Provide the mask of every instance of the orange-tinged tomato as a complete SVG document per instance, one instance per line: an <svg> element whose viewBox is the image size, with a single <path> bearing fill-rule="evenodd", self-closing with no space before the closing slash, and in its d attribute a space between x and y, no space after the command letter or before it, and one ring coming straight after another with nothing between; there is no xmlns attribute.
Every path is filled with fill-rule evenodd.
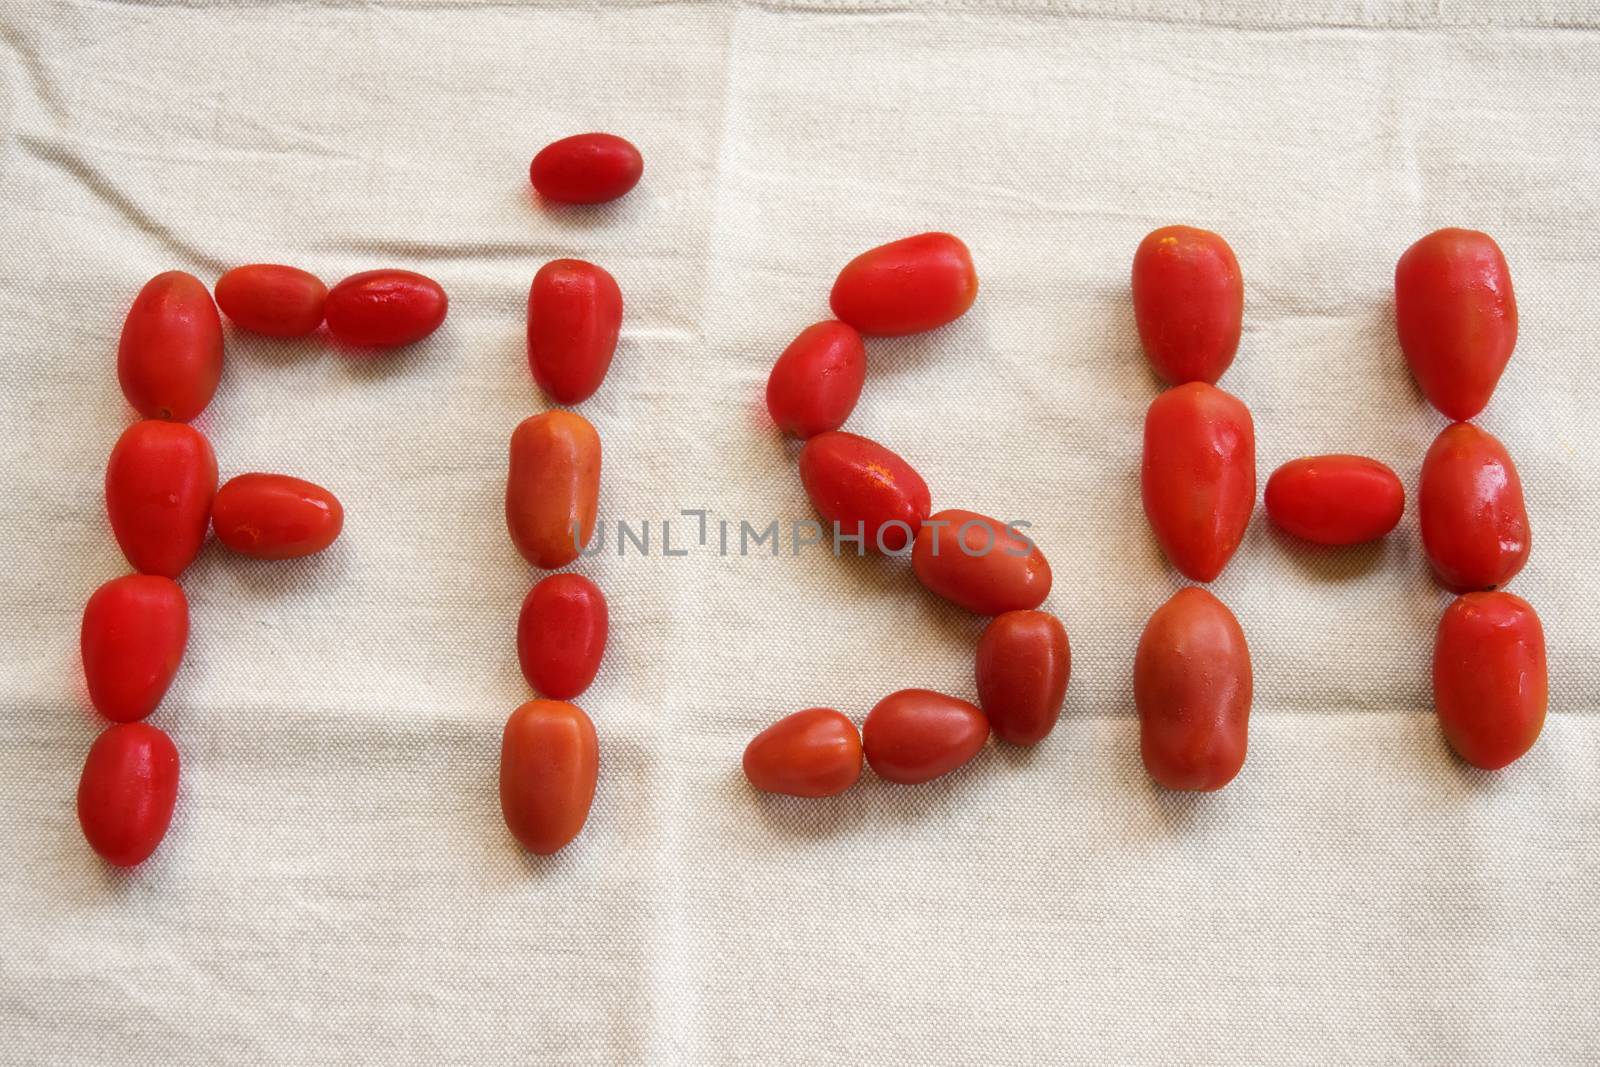
<svg viewBox="0 0 1600 1067"><path fill-rule="evenodd" d="M1545 636L1537 613L1525 600L1504 592L1471 592L1455 600L1442 616L1438 630L1433 666L1434 703L1446 740L1461 758L1477 767L1493 770L1503 767L1524 755L1536 742L1545 719L1548 691Z"/></svg>
<svg viewBox="0 0 1600 1067"><path fill-rule="evenodd" d="M1052 584L1052 571L1042 551L1020 532L1020 528L967 510L948 509L930 516L919 530L912 551L912 569L922 585L930 591L970 611L983 615L1037 608L1048 595Z"/></svg>
<svg viewBox="0 0 1600 1067"><path fill-rule="evenodd" d="M1381 539L1397 525L1404 510L1404 488L1394 471L1379 461L1360 456L1336 454L1299 458L1280 466L1269 478L1263 495L1267 513L1274 524L1293 535L1323 545L1351 545Z"/></svg>
<svg viewBox="0 0 1600 1067"><path fill-rule="evenodd" d="M614 278L600 266L576 259L558 259L542 266L533 279L528 297L527 348L531 373L542 390L559 404L572 405L587 399L599 389L612 362L618 342L623 312L622 294Z"/></svg>
<svg viewBox="0 0 1600 1067"><path fill-rule="evenodd" d="M543 697L564 701L583 693L593 681L602 660L608 636L608 608L601 590L590 580L574 573L548 575L533 587L525 599L518 620L516 638L519 663L526 679Z"/></svg>
<svg viewBox="0 0 1600 1067"><path fill-rule="evenodd" d="M220 319L212 297L202 282L187 272L170 271L153 277L138 294L125 320L118 348L118 378L128 402L144 417L188 422L206 408L218 385L223 365L223 345Z"/></svg>
<svg viewBox="0 0 1600 1067"><path fill-rule="evenodd" d="M962 316L974 302L978 289L978 278L967 246L952 234L935 232L905 238L872 249L851 260L839 273L829 299L835 316L864 334L884 336L904 335L937 328Z"/></svg>
<svg viewBox="0 0 1600 1067"><path fill-rule="evenodd" d="M825 521L835 524L841 536L863 536L866 549L893 553L905 549L930 511L931 497L925 482L905 460L882 445L856 434L834 431L810 437L799 456L800 478L814 507Z"/></svg>
<svg viewBox="0 0 1600 1067"><path fill-rule="evenodd" d="M503 735L499 784L502 813L511 833L523 847L541 856L557 852L577 836L586 822L598 779L598 745L593 723L581 709L567 702L535 699L522 705L508 718Z"/></svg>
<svg viewBox="0 0 1600 1067"><path fill-rule="evenodd" d="M1197 382L1168 389L1153 401L1146 415L1141 483L1144 508L1161 548L1176 568L1191 580L1209 582L1218 576L1239 546L1253 510L1256 490L1255 437L1250 411L1240 400L1208 384Z"/></svg>
<svg viewBox="0 0 1600 1067"><path fill-rule="evenodd" d="M1508 453L1496 438L1470 423L1455 423L1440 433L1424 458L1418 497L1419 520L1424 550L1439 581L1455 592L1491 590L1507 583L1523 568L1531 548L1531 533L1519 475Z"/></svg>
<svg viewBox="0 0 1600 1067"><path fill-rule="evenodd" d="M241 329L266 336L289 338L305 337L315 332L322 325L328 289L316 276L298 268L275 264L251 264L232 269L223 275L215 285L216 301L224 314Z"/></svg>
<svg viewBox="0 0 1600 1067"><path fill-rule="evenodd" d="M139 572L175 578L194 560L204 543L217 481L216 461L211 446L202 433L183 423L148 420L131 425L118 439L109 458L105 480L107 511L114 537L131 565Z"/></svg>
<svg viewBox="0 0 1600 1067"><path fill-rule="evenodd" d="M983 747L989 735L989 723L981 710L970 703L928 689L905 689L883 698L869 713L862 727L862 742L867 761L880 777L901 784L921 784L949 773L970 761Z"/></svg>
<svg viewBox="0 0 1600 1067"><path fill-rule="evenodd" d="M276 560L301 557L319 552L331 545L342 529L344 513L341 504L331 492L313 483L283 474L249 473L233 477L217 491L212 507L212 524L219 540L231 550L255 558Z"/></svg>
<svg viewBox="0 0 1600 1067"><path fill-rule="evenodd" d="M1132 293L1137 330L1147 358L1158 375L1173 386L1195 381L1214 384L1233 362L1241 337L1244 290L1240 267L1228 243L1215 233L1186 226L1167 226L1151 232L1140 244L1133 260Z"/></svg>
<svg viewBox="0 0 1600 1067"><path fill-rule="evenodd" d="M111 726L95 740L86 758L77 795L77 811L82 830L92 849L113 865L126 867L140 864L154 852L167 832L175 804L179 777L179 755L166 733L142 721Z"/></svg>
<svg viewBox="0 0 1600 1067"><path fill-rule="evenodd" d="M1489 401L1515 346L1518 329L1517 307L1508 266L1499 246L1485 233L1447 227L1421 238L1402 254L1395 270L1396 319L1401 348L1415 379L1429 401L1452 420L1467 420L1481 412Z"/></svg>
<svg viewBox="0 0 1600 1067"><path fill-rule="evenodd" d="M796 712L777 721L753 738L743 753L744 774L754 787L766 792L813 798L837 795L850 788L860 777L864 752L859 731L849 719L833 708L818 707Z"/></svg>
<svg viewBox="0 0 1600 1067"><path fill-rule="evenodd" d="M506 497L506 512L510 537L523 557L536 566L547 569L560 568L576 559L592 535L597 512L601 458L600 438L591 423L570 411L555 410L525 419L512 434Z"/></svg>
<svg viewBox="0 0 1600 1067"><path fill-rule="evenodd" d="M841 427L858 401L866 373L866 353L860 333L852 327L836 320L810 325L780 354L769 377L765 396L769 412L781 430L805 439Z"/></svg>
<svg viewBox="0 0 1600 1067"><path fill-rule="evenodd" d="M1000 614L989 623L979 641L976 656L976 680L980 704L997 738L1016 745L1035 745L1051 732L1060 714L1070 680L1071 658L1068 634L1058 618L1042 611L1022 610Z"/></svg>
<svg viewBox="0 0 1600 1067"><path fill-rule="evenodd" d="M158 706L180 666L189 630L189 611L182 589L171 579L155 575L127 575L104 583L91 596L85 607L80 632L80 649L89 696L95 708L112 721L127 722L144 718Z"/></svg>

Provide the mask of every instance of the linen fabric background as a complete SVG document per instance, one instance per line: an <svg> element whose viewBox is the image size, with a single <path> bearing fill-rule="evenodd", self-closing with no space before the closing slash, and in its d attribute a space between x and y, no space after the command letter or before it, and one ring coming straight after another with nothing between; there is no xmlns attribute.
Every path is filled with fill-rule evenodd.
<svg viewBox="0 0 1600 1067"><path fill-rule="evenodd" d="M1217 1062L1572 1063L1600 1058L1600 788L1595 346L1600 170L1600 13L1587 3L825 2L593 4L12 2L0 9L0 458L4 464L0 802L0 1059L9 1062ZM1394 465L1413 496L1422 455L1444 423L1412 386L1394 337L1391 272L1406 245L1444 224L1487 229L1509 257L1523 318L1517 351L1482 423L1508 445L1526 484L1535 550L1512 588L1541 611L1550 645L1551 713L1536 749L1501 774L1466 768L1443 745L1429 701L1432 634L1447 597L1428 577L1413 509L1381 545L1317 552L1275 534L1261 513L1215 590L1238 615L1251 643L1257 686L1246 769L1216 796L1164 793L1142 772L1129 680L1143 622L1183 582L1161 558L1140 509L1137 476L1144 409L1157 391L1133 332L1127 273L1138 239L1170 221L1215 228L1236 248L1247 284L1244 342L1223 384L1255 413L1261 478L1294 455L1355 450ZM277 470L327 484L346 504L346 532L321 558L265 564L209 548L183 578L194 618L185 664L153 722L175 738L184 768L176 819L155 858L129 874L106 867L81 839L73 800L84 753L101 726L82 685L76 633L88 593L125 570L101 501L106 453L131 418L113 373L121 319L143 281L168 268L215 277L252 260L294 263L329 280L383 265L423 270L450 292L449 320L425 343L376 360L228 331L223 386L202 419L224 473ZM886 692L915 685L973 697L972 650L982 623L923 593L902 562L737 551L737 524L809 519L794 454L767 422L761 398L771 360L801 328L822 318L836 269L867 246L936 228L970 244L983 286L967 317L927 336L870 342L868 385L846 428L889 444L926 475L936 502L1030 521L1056 572L1050 601L1073 638L1074 674L1061 725L1034 751L991 746L969 768L922 788L865 779L842 798L810 802L755 794L738 770L746 740L782 713L827 703L859 719ZM496 772L502 722L530 694L514 660L514 618L535 574L511 548L501 511L508 435L546 405L524 363L524 295L539 264L562 255L603 263L625 292L624 338L604 388L579 408L604 438L603 522L651 520L653 551L581 561L610 599L613 638L585 706L602 738L602 777L586 832L550 860L516 849L497 811ZM610 207L548 209L529 193L526 163L549 139L594 128L628 135L647 159L643 184ZM680 509L708 509L713 544L701 548ZM733 523L733 554L715 551L717 521Z"/></svg>

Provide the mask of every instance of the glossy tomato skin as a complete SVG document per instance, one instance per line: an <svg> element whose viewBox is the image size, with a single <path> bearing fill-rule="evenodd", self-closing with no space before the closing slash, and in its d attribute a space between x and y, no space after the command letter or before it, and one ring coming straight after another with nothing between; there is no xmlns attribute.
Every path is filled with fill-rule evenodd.
<svg viewBox="0 0 1600 1067"><path fill-rule="evenodd" d="M149 715L158 705L175 676L183 656L189 631L189 611L182 589L169 578L156 575L127 575L104 583L91 596L85 607L80 630L80 649L90 701L108 719L118 722L136 721Z"/></svg>
<svg viewBox="0 0 1600 1067"><path fill-rule="evenodd" d="M812 798L833 796L848 790L860 777L863 761L863 748L859 731L849 719L835 709L818 707L796 712L772 724L751 740L743 755L743 771L753 787L766 792Z"/></svg>
<svg viewBox="0 0 1600 1067"><path fill-rule="evenodd" d="M525 419L512 434L506 497L506 514L511 539L525 560L546 570L562 567L576 559L592 535L597 512L601 458L600 438L592 425L581 416L565 410L554 410Z"/></svg>
<svg viewBox="0 0 1600 1067"><path fill-rule="evenodd" d="M1452 603L1442 616L1438 631L1433 666L1435 708L1448 743L1461 758L1474 766L1491 770L1503 767L1524 755L1536 742L1544 722L1549 697L1545 639L1539 616L1525 600L1504 591L1468 593Z"/></svg>
<svg viewBox="0 0 1600 1067"><path fill-rule="evenodd" d="M598 771L598 745L593 723L581 709L567 702L535 699L522 705L509 717L503 734L499 786L502 814L511 833L525 849L540 855L554 854L575 838L584 827L596 787Z"/></svg>
<svg viewBox="0 0 1600 1067"><path fill-rule="evenodd" d="M1198 382L1167 389L1153 401L1146 415L1141 485L1144 509L1161 548L1176 568L1191 580L1209 582L1219 575L1241 542L1254 506L1256 485L1255 438L1251 413L1240 400L1208 384Z"/></svg>
<svg viewBox="0 0 1600 1067"><path fill-rule="evenodd" d="M280 264L249 264L227 271L215 285L216 302L226 316L241 329L261 335L284 338L300 338L314 333L322 325L328 290L319 278L303 270Z"/></svg>
<svg viewBox="0 0 1600 1067"><path fill-rule="evenodd" d="M831 431L809 438L799 456L799 469L802 483L814 507L827 523L836 523L841 536L863 533L868 551L897 552L908 546L931 507L931 495L921 476L900 456L872 440L850 433Z"/></svg>
<svg viewBox="0 0 1600 1067"><path fill-rule="evenodd" d="M210 444L200 432L185 424L147 419L127 428L116 443L109 458L106 476L107 511L115 539L131 565L139 572L177 578L196 556L204 543L217 482L216 460Z"/></svg>
<svg viewBox="0 0 1600 1067"><path fill-rule="evenodd" d="M1271 521L1289 534L1318 544L1340 546L1380 540L1398 524L1405 507L1404 487L1394 471L1377 460L1353 455L1332 454L1295 459L1279 467L1268 480L1264 493L1265 508Z"/></svg>
<svg viewBox="0 0 1600 1067"><path fill-rule="evenodd" d="M527 345L530 368L536 382L551 399L563 405L574 405L592 396L603 382L617 347L623 312L622 294L614 278L601 267L577 259L558 259L545 264L534 276L528 299Z"/></svg>
<svg viewBox="0 0 1600 1067"><path fill-rule="evenodd" d="M1158 783L1169 789L1208 791L1222 788L1237 775L1246 758L1252 687L1251 663L1245 636L1232 612L1207 590L1187 586L1168 601L1150 618L1137 648L1134 669L1134 695L1140 718L1141 756L1148 771Z"/></svg>
<svg viewBox="0 0 1600 1067"><path fill-rule="evenodd" d="M443 323L448 310L448 296L437 282L421 274L399 269L380 269L356 274L343 279L328 293L324 307L328 329L339 342L359 348L386 348L407 345L427 337Z"/></svg>
<svg viewBox="0 0 1600 1067"><path fill-rule="evenodd" d="M156 275L139 292L125 320L118 348L118 378L127 400L143 417L188 422L207 406L219 383L223 364L221 321L209 291L195 276L178 270Z"/></svg>
<svg viewBox="0 0 1600 1067"><path fill-rule="evenodd" d="M931 330L961 317L975 301L979 284L969 250L959 239L947 233L932 232L906 238L868 250L849 262L839 273L829 298L834 315L864 335L895 336Z"/></svg>
<svg viewBox="0 0 1600 1067"><path fill-rule="evenodd" d="M1485 408L1515 347L1518 329L1518 313L1508 265L1498 245L1485 233L1448 227L1421 238L1401 255L1395 274L1396 318L1400 345L1412 373L1429 402L1446 415L1458 421L1472 418Z"/></svg>
<svg viewBox="0 0 1600 1067"><path fill-rule="evenodd" d="M976 678L979 701L996 737L1015 745L1035 745L1051 732L1058 719L1068 687L1071 668L1070 644L1065 628L1055 616L1036 610L1015 610L997 616L987 626L977 645Z"/></svg>
<svg viewBox="0 0 1600 1067"><path fill-rule="evenodd" d="M594 679L602 659L608 635L608 610L604 595L594 583L581 575L565 573L546 576L529 591L518 617L516 640L519 663L526 679L540 695L553 700L568 700L583 693Z"/></svg>
<svg viewBox="0 0 1600 1067"><path fill-rule="evenodd" d="M92 849L113 865L127 867L141 863L155 851L167 831L175 805L179 774L179 755L167 734L143 721L113 725L102 733L90 748L81 777L77 797L77 811L82 830Z"/></svg>
<svg viewBox="0 0 1600 1067"><path fill-rule="evenodd" d="M212 524L219 540L232 551L255 558L277 560L307 556L326 549L341 533L344 517L342 505L331 492L311 482L283 474L249 473L230 478L217 492L212 505Z"/></svg>
<svg viewBox="0 0 1600 1067"><path fill-rule="evenodd" d="M881 778L901 784L919 784L942 776L969 762L983 747L989 735L989 724L980 708L960 699L926 689L906 689L888 695L870 710L861 730L866 761Z"/></svg>
<svg viewBox="0 0 1600 1067"><path fill-rule="evenodd" d="M864 383L867 357L860 333L852 327L836 320L809 325L779 356L769 376L765 399L770 414L781 430L797 437L808 438L837 429L845 422L858 400Z"/></svg>
<svg viewBox="0 0 1600 1067"><path fill-rule="evenodd" d="M1531 548L1531 532L1517 469L1498 439L1470 423L1456 423L1442 431L1424 458L1418 497L1419 522L1425 552L1440 583L1455 592L1491 590L1507 583L1523 568Z"/></svg>
<svg viewBox="0 0 1600 1067"><path fill-rule="evenodd" d="M918 532L912 551L912 569L925 589L979 615L996 615L1010 611L1037 608L1048 595L1052 584L1052 570L1042 551L1019 531L992 518L962 509L947 509L929 517Z"/></svg>
<svg viewBox="0 0 1600 1067"><path fill-rule="evenodd" d="M552 201L577 204L594 204L614 200L628 193L640 180L643 170L643 156L631 142L612 134L595 132L575 135L552 142L535 155L530 165L530 180L542 197Z"/></svg>
<svg viewBox="0 0 1600 1067"><path fill-rule="evenodd" d="M1157 374L1172 386L1198 381L1214 385L1234 360L1241 336L1244 293L1242 275L1236 257L1227 242L1216 233L1185 226L1167 226L1147 234L1136 250L1132 273L1132 294L1137 329L1147 358Z"/></svg>

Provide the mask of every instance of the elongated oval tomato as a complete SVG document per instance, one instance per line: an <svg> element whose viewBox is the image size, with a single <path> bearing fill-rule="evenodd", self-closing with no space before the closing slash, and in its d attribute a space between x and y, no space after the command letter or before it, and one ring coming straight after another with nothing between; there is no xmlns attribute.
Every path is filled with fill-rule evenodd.
<svg viewBox="0 0 1600 1067"><path fill-rule="evenodd" d="M1442 584L1456 592L1491 590L1507 583L1523 568L1531 548L1531 533L1519 476L1508 453L1496 438L1470 423L1455 423L1440 433L1423 460L1418 500L1419 520L1424 549L1434 572Z"/></svg>
<svg viewBox="0 0 1600 1067"><path fill-rule="evenodd" d="M399 269L380 269L355 274L340 281L328 294L324 309L328 328L335 338L347 345L366 348L386 348L410 344L429 336L444 322L448 308L448 296L437 282L421 274Z"/></svg>
<svg viewBox="0 0 1600 1067"><path fill-rule="evenodd" d="M559 203L592 204L617 199L631 190L642 177L643 156L631 142L612 134L595 132L570 136L551 143L537 153L530 164L530 180L542 197Z"/></svg>
<svg viewBox="0 0 1600 1067"><path fill-rule="evenodd" d="M337 538L342 529L344 515L342 505L331 492L311 482L283 474L249 473L230 478L217 492L212 507L212 523L219 540L231 550L253 558L276 560L301 557L325 550Z"/></svg>
<svg viewBox="0 0 1600 1067"><path fill-rule="evenodd" d="M591 537L597 513L601 456L600 438L591 423L570 411L554 410L523 420L512 433L506 496L506 514L511 539L525 560L546 570L562 567L576 559Z"/></svg>
<svg viewBox="0 0 1600 1067"><path fill-rule="evenodd" d="M1404 488L1398 476L1385 464L1366 457L1337 454L1301 458L1282 465L1269 477L1264 494L1265 509L1273 523L1292 535L1323 545L1351 545L1381 539L1397 525L1404 510Z"/></svg>
<svg viewBox="0 0 1600 1067"><path fill-rule="evenodd" d="M989 735L989 723L981 710L970 703L928 689L905 689L888 695L870 710L861 730L866 759L878 776L900 784L921 784L949 773L970 761L983 747Z"/></svg>
<svg viewBox="0 0 1600 1067"><path fill-rule="evenodd" d="M143 719L157 707L175 676L185 650L189 627L188 605L181 588L169 578L155 575L127 575L104 583L90 597L84 611L80 633L80 649L89 696L95 708L112 721L127 722Z"/></svg>
<svg viewBox="0 0 1600 1067"><path fill-rule="evenodd" d="M547 576L532 588L525 599L518 619L516 640L519 663L528 682L544 697L564 701L582 693L591 685L602 659L608 635L608 606L600 589L590 580L580 575L568 573Z"/></svg>
<svg viewBox="0 0 1600 1067"><path fill-rule="evenodd" d="M1214 384L1232 363L1241 337L1244 290L1239 264L1227 242L1216 233L1185 226L1169 226L1155 230L1144 238L1133 257L1132 294L1137 329L1147 358L1158 375L1173 386L1196 381Z"/></svg>
<svg viewBox="0 0 1600 1067"><path fill-rule="evenodd" d="M179 775L179 755L166 733L142 721L114 725L99 735L88 752L77 793L77 811L82 830L91 847L109 863L125 867L140 864L155 851L167 831L175 804Z"/></svg>
<svg viewBox="0 0 1600 1067"><path fill-rule="evenodd" d="M187 424L147 420L132 425L120 436L109 457L106 476L107 511L114 537L131 565L140 572L175 578L194 560L204 543L217 481L216 459L207 438Z"/></svg>
<svg viewBox="0 0 1600 1067"><path fill-rule="evenodd" d="M905 460L882 445L858 435L835 431L816 435L807 441L799 456L800 478L814 507L825 521L835 524L842 536L863 535L867 549L883 552L898 552L910 544L920 523L928 516L932 500L925 482Z"/></svg>
<svg viewBox="0 0 1600 1067"><path fill-rule="evenodd" d="M884 336L904 335L934 329L961 317L975 301L979 283L968 247L949 233L932 232L905 238L868 250L849 262L838 275L829 299L835 316L864 334Z"/></svg>
<svg viewBox="0 0 1600 1067"><path fill-rule="evenodd" d="M615 354L623 312L622 294L612 275L597 265L576 259L558 259L545 264L536 274L531 285L528 302L527 343L530 368L537 383L557 404L574 405L592 396L603 381Z"/></svg>
<svg viewBox="0 0 1600 1067"><path fill-rule="evenodd" d="M1191 580L1209 582L1219 575L1241 542L1254 506L1256 483L1254 428L1249 409L1233 396L1205 383L1195 382L1166 390L1151 403L1145 422L1141 483L1144 508L1160 546L1176 568Z"/></svg>
<svg viewBox="0 0 1600 1067"><path fill-rule="evenodd" d="M980 704L997 738L1015 745L1034 745L1050 733L1058 719L1069 683L1072 663L1067 631L1057 617L1034 609L1002 613L989 623L979 641L976 656L976 680Z"/></svg>
<svg viewBox="0 0 1600 1067"><path fill-rule="evenodd" d="M590 717L573 704L550 700L532 700L518 707L509 718L503 734L499 784L502 813L511 833L525 849L541 855L553 854L574 839L584 827L596 787L598 771L598 742Z"/></svg>
<svg viewBox="0 0 1600 1067"><path fill-rule="evenodd" d="M210 293L199 279L185 272L173 271L154 276L139 292L125 320L118 348L118 379L128 401L143 417L192 421L208 404L220 381L223 362L221 323Z"/></svg>
<svg viewBox="0 0 1600 1067"><path fill-rule="evenodd" d="M1449 227L1429 234L1409 247L1397 263L1395 278L1396 320L1401 348L1411 371L1427 399L1440 411L1454 420L1470 419L1485 408L1515 347L1518 329L1518 313L1508 265L1499 247L1486 233Z"/></svg>
<svg viewBox="0 0 1600 1067"><path fill-rule="evenodd" d="M1442 616L1438 630L1433 666L1434 704L1447 742L1462 759L1475 766L1493 771L1522 757L1536 742L1545 719L1548 691L1545 637L1537 612L1524 599L1502 591L1469 593L1455 600Z"/></svg>
<svg viewBox="0 0 1600 1067"><path fill-rule="evenodd" d="M750 740L743 757L743 772L754 787L766 792L813 798L837 795L852 787L861 775L863 756L861 736L854 724L836 709L821 707L796 712L777 721Z"/></svg>
<svg viewBox="0 0 1600 1067"><path fill-rule="evenodd" d="M913 571L922 585L930 591L970 611L984 615L1037 608L1048 595L1052 584L1052 569L1039 547L1020 533L1020 526L1009 526L994 519L963 509L947 509L929 517L918 531L912 552Z"/></svg>
<svg viewBox="0 0 1600 1067"><path fill-rule="evenodd" d="M803 439L840 428L859 399L866 373L866 353L860 333L852 327L836 320L810 325L780 354L769 376L766 393L767 409L781 430Z"/></svg>
<svg viewBox="0 0 1600 1067"><path fill-rule="evenodd" d="M249 264L229 270L215 284L216 301L223 313L240 328L261 335L286 338L306 337L322 325L328 289L316 276L298 268L276 264Z"/></svg>
<svg viewBox="0 0 1600 1067"><path fill-rule="evenodd" d="M1134 696L1140 718L1141 756L1148 771L1159 784L1171 789L1208 791L1222 788L1237 775L1246 758L1252 687L1250 655L1243 632L1231 611L1208 591L1198 587L1185 587L1159 608L1148 622L1137 648L1134 667Z"/></svg>

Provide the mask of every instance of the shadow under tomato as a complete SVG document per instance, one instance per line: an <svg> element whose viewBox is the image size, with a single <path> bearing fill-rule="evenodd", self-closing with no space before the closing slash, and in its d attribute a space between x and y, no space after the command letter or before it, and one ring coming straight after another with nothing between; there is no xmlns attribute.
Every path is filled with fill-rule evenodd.
<svg viewBox="0 0 1600 1067"><path fill-rule="evenodd" d="M572 204L545 199L529 182L523 185L523 197L544 219L565 230L577 231L600 227L622 226L641 219L647 198L641 194L637 188L616 199L596 204Z"/></svg>
<svg viewBox="0 0 1600 1067"><path fill-rule="evenodd" d="M1307 541L1287 533L1263 516L1256 518L1266 529L1268 537L1276 549L1281 551L1311 580L1324 583L1347 581L1363 577L1383 566L1388 538L1362 544L1346 546L1326 546Z"/></svg>
<svg viewBox="0 0 1600 1067"><path fill-rule="evenodd" d="M348 572L350 560L345 534L342 530L340 538L323 551L308 556L279 560L257 559L231 551L214 536L210 537L201 553L184 577L185 588L200 587L216 575L225 575L238 587L268 596L307 589L319 584L335 582Z"/></svg>

